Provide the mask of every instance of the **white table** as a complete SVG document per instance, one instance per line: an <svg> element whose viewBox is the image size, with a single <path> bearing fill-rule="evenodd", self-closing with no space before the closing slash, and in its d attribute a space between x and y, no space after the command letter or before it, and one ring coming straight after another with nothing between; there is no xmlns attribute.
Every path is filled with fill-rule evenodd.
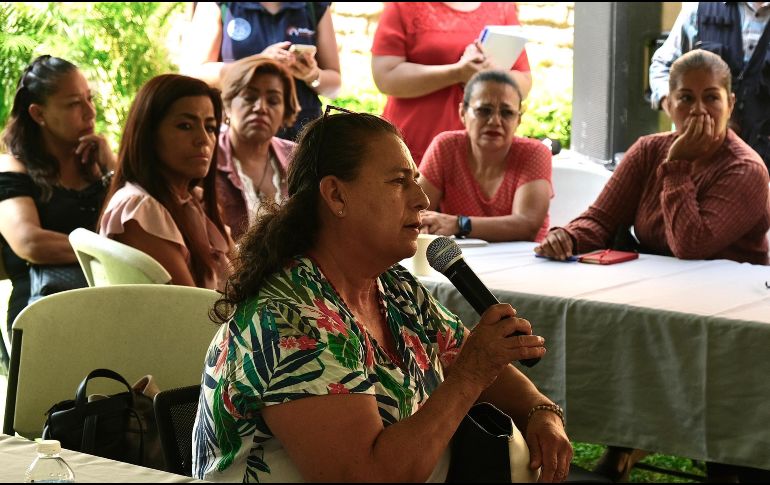
<svg viewBox="0 0 770 485"><path fill-rule="evenodd" d="M770 288L770 268L727 261L688 261L642 254L638 260L609 266L551 261L533 256L534 243L500 243L481 248L463 248L464 258L500 301L511 303L523 318L530 319L535 333L545 337L548 351L540 363L531 369L519 366L542 391L566 407L569 434L572 440L633 447L686 457L770 469ZM442 274L435 273L420 278L439 300L471 326L478 321L477 315Z"/></svg>
<svg viewBox="0 0 770 485"><path fill-rule="evenodd" d="M73 470L76 483L206 483L191 478L81 453L68 450L62 450L61 456ZM26 470L36 456L36 446L34 441L30 441L23 438L0 434L0 482L7 483L16 483L23 482Z"/></svg>

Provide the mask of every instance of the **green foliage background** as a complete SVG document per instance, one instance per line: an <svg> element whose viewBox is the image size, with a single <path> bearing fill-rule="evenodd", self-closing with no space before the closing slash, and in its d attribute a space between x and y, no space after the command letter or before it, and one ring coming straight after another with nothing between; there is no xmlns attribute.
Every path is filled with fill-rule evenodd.
<svg viewBox="0 0 770 485"><path fill-rule="evenodd" d="M531 96L524 101L521 123L516 135L540 139L547 138L560 141L562 147L566 148L570 147L571 135L572 95L571 89L560 91L548 91L540 90L536 96ZM335 100L323 99L324 104L330 103L334 105L358 112L365 112L377 114L381 114L387 97L377 91L358 90L354 92L344 92Z"/></svg>
<svg viewBox="0 0 770 485"><path fill-rule="evenodd" d="M57 2L23 3L0 2L0 25L4 26L0 34L0 126L4 126L11 109L19 77L30 61L41 54L49 54L66 59L80 67L95 89L97 109L97 130L106 134L115 148L128 110L135 94L144 82L157 74L178 70L170 61L164 42L168 33L169 17L183 10L183 2L115 2L69 3Z"/></svg>
<svg viewBox="0 0 770 485"><path fill-rule="evenodd" d="M0 126L4 126L11 108L19 76L31 60L40 54L49 54L64 58L78 65L95 88L97 111L97 130L106 134L116 149L126 115L134 96L143 83L157 74L177 71L164 45L172 16L183 13L185 2L80 2L76 3L54 2L26 3L0 2L0 80ZM570 142L571 90L555 92L548 89L525 101L525 109L518 135L539 138L547 137L558 140L567 148ZM324 101L356 111L381 114L386 97L375 90L343 84L343 90L337 99Z"/></svg>

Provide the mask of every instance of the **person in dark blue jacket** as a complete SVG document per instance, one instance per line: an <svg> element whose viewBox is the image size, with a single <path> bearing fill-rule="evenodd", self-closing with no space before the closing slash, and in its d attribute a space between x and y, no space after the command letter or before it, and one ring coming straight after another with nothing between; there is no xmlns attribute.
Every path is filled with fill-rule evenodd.
<svg viewBox="0 0 770 485"><path fill-rule="evenodd" d="M699 48L713 52L721 57L729 66L732 74L732 85L736 100L730 127L763 158L766 165L770 168L770 71L767 67L770 62L770 30L768 26L770 18L770 5L765 2L692 2L685 3L666 41L653 55L649 73L652 107L667 110L668 81L670 68L674 61L690 50Z"/></svg>
<svg viewBox="0 0 770 485"><path fill-rule="evenodd" d="M341 85L340 66L335 34L328 2L198 2L184 44L187 52L181 69L185 74L200 78L217 88L221 88L221 79L229 63L257 54L267 55L288 67L294 77L301 109L294 125L280 131L277 136L294 141L301 126L321 115L321 102L318 95L334 98Z"/></svg>

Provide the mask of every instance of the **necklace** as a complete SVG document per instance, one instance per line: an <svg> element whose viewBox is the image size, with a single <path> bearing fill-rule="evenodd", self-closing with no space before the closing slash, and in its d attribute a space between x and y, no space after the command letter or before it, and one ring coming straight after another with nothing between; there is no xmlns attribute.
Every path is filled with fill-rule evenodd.
<svg viewBox="0 0 770 485"><path fill-rule="evenodd" d="M268 157L265 163L262 176L261 176L260 180L255 186L256 191L257 195L261 195L262 194L261 187L266 177L267 172L269 167L271 163L271 158L268 154Z"/></svg>
<svg viewBox="0 0 770 485"><path fill-rule="evenodd" d="M368 331L365 326L361 325L363 332L366 332L366 336L375 342L376 346L390 359L392 363L398 367L403 368L403 360L394 352L389 351L385 346L379 344L374 338L370 336ZM343 298L332 282L325 274L321 265L311 256L307 256L319 269L333 290L335 295L349 313L355 318L355 316L349 306ZM379 290L379 286L376 285L378 310L386 325L386 330L388 330L388 323L387 312L382 294Z"/></svg>

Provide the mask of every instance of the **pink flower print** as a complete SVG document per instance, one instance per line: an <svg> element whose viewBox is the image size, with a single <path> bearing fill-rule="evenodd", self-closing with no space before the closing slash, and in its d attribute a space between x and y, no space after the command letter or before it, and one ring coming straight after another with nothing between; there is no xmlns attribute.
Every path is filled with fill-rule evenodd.
<svg viewBox="0 0 770 485"><path fill-rule="evenodd" d="M459 353L458 343L451 331L447 331L446 333L439 331L437 334L437 342L439 354L439 358L441 362L445 367L449 367L456 358Z"/></svg>
<svg viewBox="0 0 770 485"><path fill-rule="evenodd" d="M287 350L295 348L298 346L298 342L296 338L294 337L281 337L279 343L279 344L283 349Z"/></svg>
<svg viewBox="0 0 770 485"><path fill-rule="evenodd" d="M338 383L332 383L328 385L328 386L330 394L350 394L349 390L345 388L344 384Z"/></svg>
<svg viewBox="0 0 770 485"><path fill-rule="evenodd" d="M339 333L346 337L348 334L347 330L339 314L326 306L325 302L320 299L316 299L314 302L316 309L322 314L317 320L319 327L324 329L330 333Z"/></svg>
<svg viewBox="0 0 770 485"><path fill-rule="evenodd" d="M302 335L299 339L296 339L296 343L298 344L300 350L315 350L317 345L317 341L307 336Z"/></svg>
<svg viewBox="0 0 770 485"><path fill-rule="evenodd" d="M214 369L214 374L220 374L221 370L227 359L229 339L230 339L230 333L228 328L225 332L223 339L219 342L218 347L220 353L217 359Z"/></svg>
<svg viewBox="0 0 770 485"><path fill-rule="evenodd" d="M222 396L223 404L226 410L236 419L243 419L244 417L237 410L233 404L231 399L230 392L231 386L228 384L226 388L222 392Z"/></svg>
<svg viewBox="0 0 770 485"><path fill-rule="evenodd" d="M412 348L419 368L422 370L426 370L430 368L429 360L426 352L418 336L410 334L405 328L401 330L406 346Z"/></svg>

